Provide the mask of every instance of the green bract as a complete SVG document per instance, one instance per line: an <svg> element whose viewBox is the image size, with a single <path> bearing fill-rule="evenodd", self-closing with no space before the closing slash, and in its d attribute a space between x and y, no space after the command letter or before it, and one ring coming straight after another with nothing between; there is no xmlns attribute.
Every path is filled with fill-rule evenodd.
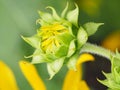
<svg viewBox="0 0 120 90"><path fill-rule="evenodd" d="M86 42L89 36L95 33L100 25L103 25L100 23L93 23L91 22L84 25L83 27L78 25L78 18L79 10L77 5L74 6L76 6L74 10L68 11L68 3L65 8L62 12L60 16L57 13L53 7L46 7L51 10L52 10L52 14L40 11L39 10L40 19L36 20L38 21L36 22L40 24L40 27L35 35L31 37L24 37L22 36L23 39L33 47L36 49L32 56L29 57L32 57L32 62L33 64L40 63L47 63L48 72L50 76L50 79L60 70L63 65L63 64L67 64L68 68L75 68L76 61L79 55L79 52L81 48Z"/></svg>
<svg viewBox="0 0 120 90"><path fill-rule="evenodd" d="M103 71L104 76L105 74L106 80L97 80L109 88L109 90L120 90L120 55L117 51L116 54L113 56L111 56L111 66L112 64L111 69L111 73L104 73Z"/></svg>

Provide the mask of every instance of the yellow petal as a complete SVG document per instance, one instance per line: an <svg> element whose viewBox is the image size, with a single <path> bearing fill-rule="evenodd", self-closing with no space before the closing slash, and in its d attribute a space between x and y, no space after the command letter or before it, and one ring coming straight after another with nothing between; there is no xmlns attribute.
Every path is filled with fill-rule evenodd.
<svg viewBox="0 0 120 90"><path fill-rule="evenodd" d="M34 90L46 90L46 88L43 82L37 72L34 66L35 65L33 65L28 62L24 61L20 61L19 64L22 71L24 75Z"/></svg>
<svg viewBox="0 0 120 90"><path fill-rule="evenodd" d="M18 89L15 78L12 71L10 69L6 64L1 61L0 62L0 90L18 90Z"/></svg>
<svg viewBox="0 0 120 90"><path fill-rule="evenodd" d="M84 80L82 80L79 84L79 89L77 90L90 90L88 86Z"/></svg>
<svg viewBox="0 0 120 90"><path fill-rule="evenodd" d="M94 59L94 57L92 55L85 53L81 55L80 56L77 61L76 67L85 62L89 61L93 61Z"/></svg>
<svg viewBox="0 0 120 90"><path fill-rule="evenodd" d="M70 70L68 71L65 78L63 86L63 90L80 90L78 88L80 87L78 87L81 77L81 72L82 72L80 67L79 71L77 70L78 71Z"/></svg>
<svg viewBox="0 0 120 90"><path fill-rule="evenodd" d="M107 36L103 42L102 41L102 46L111 50L114 51L116 50L116 47L119 51L120 49L120 32L115 32Z"/></svg>
<svg viewBox="0 0 120 90"><path fill-rule="evenodd" d="M81 80L82 78L82 68L81 64L84 62L89 61L93 61L94 59L94 57L92 55L88 54L82 54L79 58L76 65L77 69L77 71L71 70L70 69L66 75L63 86L63 90L89 90L89 89L86 83Z"/></svg>

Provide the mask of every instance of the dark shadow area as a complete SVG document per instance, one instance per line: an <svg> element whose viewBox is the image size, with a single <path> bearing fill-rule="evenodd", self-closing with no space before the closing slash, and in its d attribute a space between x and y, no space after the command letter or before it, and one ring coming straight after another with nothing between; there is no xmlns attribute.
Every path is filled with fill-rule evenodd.
<svg viewBox="0 0 120 90"><path fill-rule="evenodd" d="M101 80L104 80L105 78L103 74L102 75L102 71L107 72L105 73L109 73L111 68L110 61L105 58L102 58L104 57L94 55L95 59L95 61L91 62L86 62L85 65L85 73L84 71L85 75L84 77L90 87L94 88L94 90L105 90L108 88L106 87L97 81L97 78Z"/></svg>

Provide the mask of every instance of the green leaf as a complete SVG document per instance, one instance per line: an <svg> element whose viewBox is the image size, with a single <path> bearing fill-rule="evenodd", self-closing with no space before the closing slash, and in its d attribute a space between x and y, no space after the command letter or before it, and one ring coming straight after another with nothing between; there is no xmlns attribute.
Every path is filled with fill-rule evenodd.
<svg viewBox="0 0 120 90"><path fill-rule="evenodd" d="M83 25L83 26L86 31L88 34L88 36L91 36L92 35L98 30L99 26L103 25L105 23L98 23L90 22Z"/></svg>
<svg viewBox="0 0 120 90"><path fill-rule="evenodd" d="M68 9L69 3L67 1L67 4L65 8L62 12L61 17L64 18L66 14Z"/></svg>
<svg viewBox="0 0 120 90"><path fill-rule="evenodd" d="M77 37L78 49L82 47L81 46L85 44L88 38L87 32L81 27L80 27L78 31Z"/></svg>
<svg viewBox="0 0 120 90"><path fill-rule="evenodd" d="M55 74L60 70L63 65L64 59L66 58L62 57L64 58L60 58L54 61L55 62L47 63L48 74L49 72L50 78L48 79L52 79Z"/></svg>
<svg viewBox="0 0 120 90"><path fill-rule="evenodd" d="M70 58L68 62L67 61L67 66L69 69L73 69L76 70L76 64L78 57L78 53L75 54L71 57Z"/></svg>
<svg viewBox="0 0 120 90"><path fill-rule="evenodd" d="M55 56L60 57L66 56L68 52L68 47L64 46L62 46L56 51Z"/></svg>
<svg viewBox="0 0 120 90"><path fill-rule="evenodd" d="M57 37L61 42L62 43L63 43L68 46L69 46L70 42L75 38L69 33L64 33L57 36Z"/></svg>
<svg viewBox="0 0 120 90"><path fill-rule="evenodd" d="M42 55L41 50L38 49L37 48L33 54L32 62L30 63L34 64L46 62L46 58L45 60L43 53Z"/></svg>
<svg viewBox="0 0 120 90"><path fill-rule="evenodd" d="M36 36L29 37L25 37L21 36L23 39L25 41L32 46L32 47L37 48L39 49L40 47L41 39L35 35Z"/></svg>
<svg viewBox="0 0 120 90"><path fill-rule="evenodd" d="M76 43L75 45L76 40L72 40L70 43L67 56L68 57L72 56L75 52L76 50Z"/></svg>
<svg viewBox="0 0 120 90"><path fill-rule="evenodd" d="M75 25L76 26L78 26L78 21L79 9L77 5L75 3L76 8L73 10L69 12L68 11L67 17L68 21L69 21Z"/></svg>
<svg viewBox="0 0 120 90"><path fill-rule="evenodd" d="M55 9L53 7L49 6L47 8L51 9L53 14L52 14L54 19L59 20L60 20L60 18L57 13Z"/></svg>

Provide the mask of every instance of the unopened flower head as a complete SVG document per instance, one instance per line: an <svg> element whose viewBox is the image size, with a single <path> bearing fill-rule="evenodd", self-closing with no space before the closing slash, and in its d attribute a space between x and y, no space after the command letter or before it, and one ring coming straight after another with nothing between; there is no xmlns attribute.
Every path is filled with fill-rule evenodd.
<svg viewBox="0 0 120 90"><path fill-rule="evenodd" d="M69 46L71 42L71 41L75 39L75 35L73 34L71 30L72 30L72 24L74 24L67 19L68 18L70 18L70 15L67 15L68 4L67 4L66 8L63 11L61 15L61 17L58 15L54 8L50 7L47 7L47 8L52 10L52 14L47 13L40 11L39 10L39 14L41 18L37 20L37 24L38 23L42 26L38 29L37 36L41 38L41 44L40 46L43 52L45 53L54 54L57 59L57 57L66 56L68 53ZM77 24L78 12L78 8L76 5L77 14L76 12L75 18L76 16L76 21L74 22L76 22L74 26L77 28ZM61 52L61 49L65 49L63 50ZM68 16L67 18L66 15Z"/></svg>
<svg viewBox="0 0 120 90"><path fill-rule="evenodd" d="M99 82L108 87L109 90L120 90L120 63L119 65L120 61L120 54L116 49L116 54L112 55L111 56L111 73L107 73L103 72L103 73L106 78L105 80L100 80L98 79Z"/></svg>
<svg viewBox="0 0 120 90"><path fill-rule="evenodd" d="M59 16L53 7L47 7L47 8L52 10L52 13L53 14L40 11L39 10L40 19L36 20L38 21L36 22L40 24L40 27L35 35L31 37L22 37L24 40L36 49L34 53L30 56L28 57L32 57L32 63L41 63L45 62L47 63L48 73L50 74L50 78L51 78L60 70L63 65L63 64L67 64L68 68L74 68L75 70L75 66L78 56L79 56L79 52L81 48L86 42L89 36L93 34L97 31L97 28L103 23L92 23L92 22L84 24L83 27L78 25L78 18L79 10L77 5L75 3L75 7L76 7L74 10L68 11L68 2L65 8Z"/></svg>

